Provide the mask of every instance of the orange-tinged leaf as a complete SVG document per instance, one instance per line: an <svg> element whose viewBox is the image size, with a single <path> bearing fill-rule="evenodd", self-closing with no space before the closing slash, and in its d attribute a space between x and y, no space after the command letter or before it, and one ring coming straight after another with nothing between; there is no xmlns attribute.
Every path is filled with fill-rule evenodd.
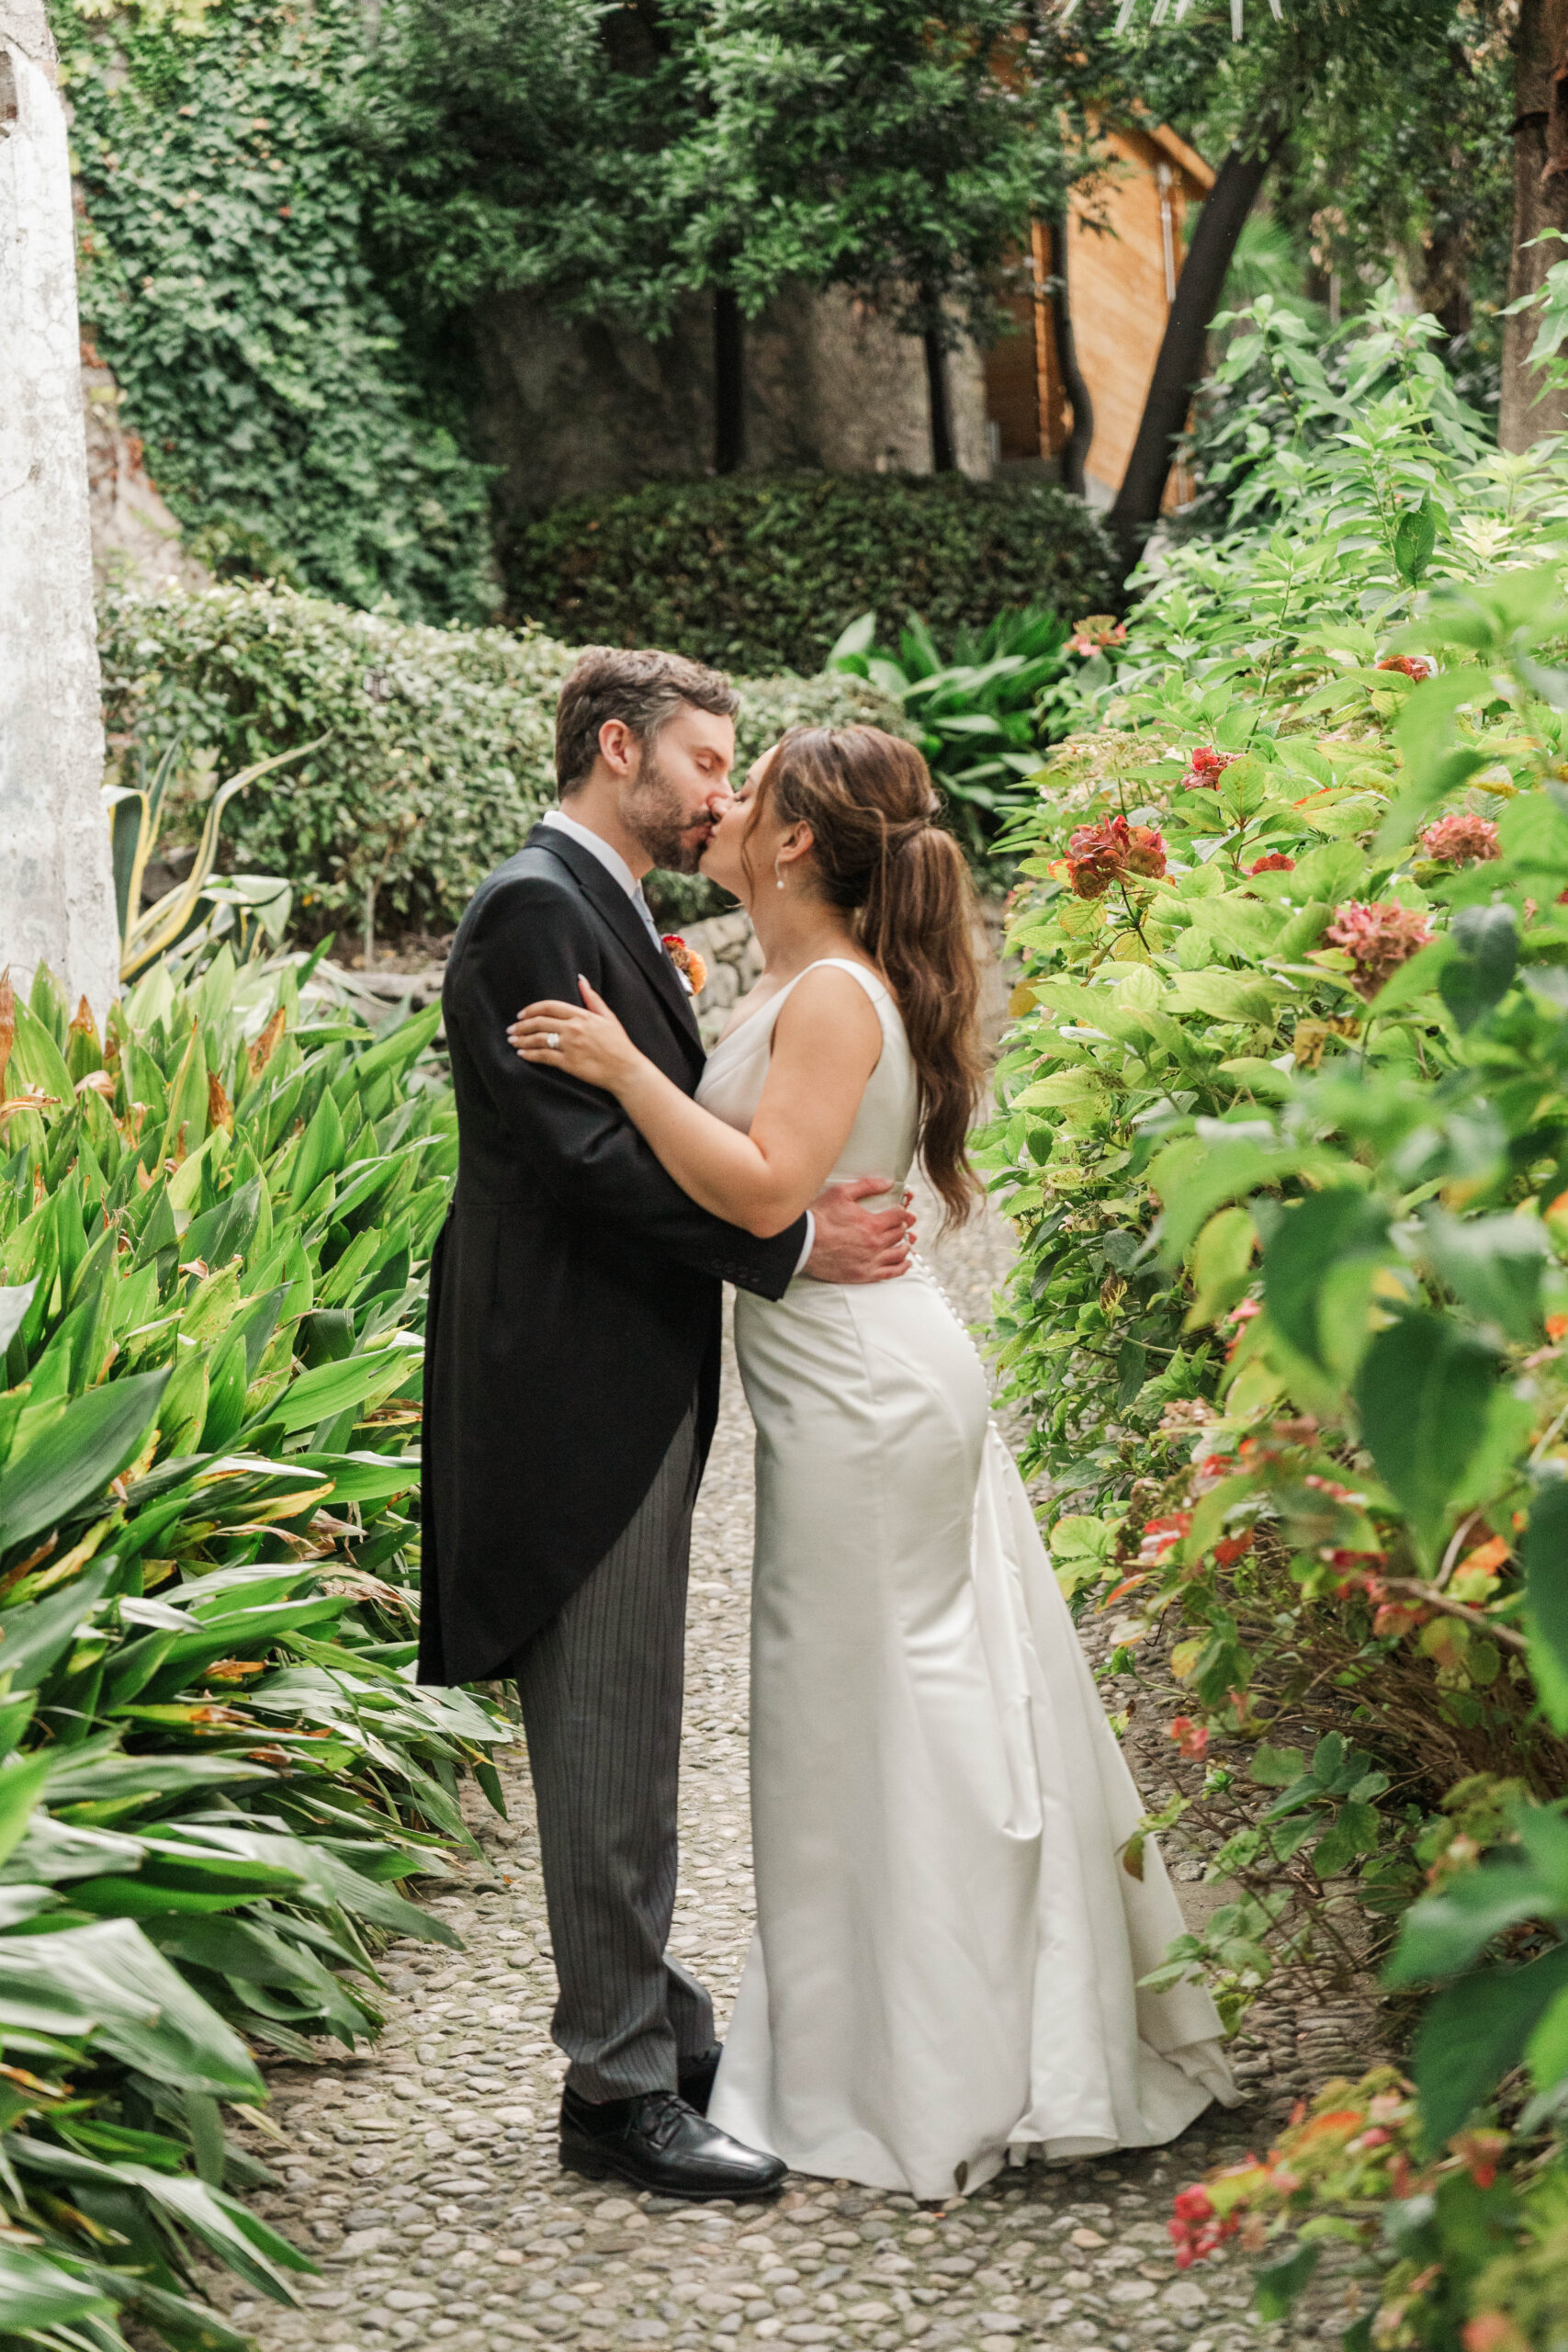
<svg viewBox="0 0 1568 2352"><path fill-rule="evenodd" d="M256 1075L265 1067L282 1036L286 1028L287 1017L285 1009L279 1006L247 1053L247 1060L252 1075Z"/></svg>

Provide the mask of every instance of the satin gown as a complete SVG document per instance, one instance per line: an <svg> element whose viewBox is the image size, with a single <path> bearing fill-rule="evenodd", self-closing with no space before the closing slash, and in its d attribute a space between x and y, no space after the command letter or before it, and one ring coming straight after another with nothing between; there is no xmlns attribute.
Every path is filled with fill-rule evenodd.
<svg viewBox="0 0 1568 2352"><path fill-rule="evenodd" d="M1195 1984L1156 1996L1135 1989L1184 1925L1152 1839L1136 1882L1119 1860L1144 1808L1100 1704L1014 1463L991 1419L981 1361L929 1272L919 1263L898 1280L859 1287L796 1279L780 1302L739 1296L735 1329L745 1392L756 1424L757 1508L751 1661L751 1790L758 1920L709 2109L716 2123L802 2172L938 2199L978 2187L1021 2144L1061 2159L1170 2141L1213 2100L1235 2098L1212 1999ZM896 1003L874 973L847 961L878 1012L884 1047L832 1182L880 1172L902 1187L917 1140L916 1076ZM784 989L711 1055L697 1099L742 1131L758 1108Z"/></svg>

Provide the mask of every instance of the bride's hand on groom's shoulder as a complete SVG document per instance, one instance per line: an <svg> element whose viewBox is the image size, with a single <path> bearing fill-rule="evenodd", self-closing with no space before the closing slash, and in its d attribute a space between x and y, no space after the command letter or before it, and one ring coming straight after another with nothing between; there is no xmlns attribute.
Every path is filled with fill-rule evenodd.
<svg viewBox="0 0 1568 2352"><path fill-rule="evenodd" d="M915 1223L909 1193L897 1193L886 1178L864 1177L828 1187L810 1205L815 1226L812 1252L802 1272L812 1279L840 1284L869 1283L895 1278L906 1272L914 1252ZM891 1206L873 1211L863 1205L871 1198L892 1199Z"/></svg>
<svg viewBox="0 0 1568 2352"><path fill-rule="evenodd" d="M507 1031L507 1037L523 1060L558 1069L612 1092L630 1077L643 1059L612 1010L580 974L581 1005L547 999L524 1007Z"/></svg>

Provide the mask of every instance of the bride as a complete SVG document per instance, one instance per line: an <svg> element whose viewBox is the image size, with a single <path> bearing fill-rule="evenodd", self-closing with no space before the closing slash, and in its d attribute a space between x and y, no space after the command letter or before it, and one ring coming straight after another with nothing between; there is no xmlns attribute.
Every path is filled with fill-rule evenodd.
<svg viewBox="0 0 1568 2352"><path fill-rule="evenodd" d="M752 1804L758 1924L709 2107L715 2123L801 2171L933 2199L976 2188L1020 2145L1063 2159L1171 2140L1213 2098L1235 2099L1210 1996L1190 1982L1157 1996L1137 1989L1183 1924L1152 1840L1135 1881L1119 1857L1144 1808L1099 1701L1014 1464L990 1418L981 1363L928 1271L916 1260L899 1279L852 1288L796 1278L781 1301L738 1296L735 1338L758 1441L751 1709ZM525 1058L563 1069L615 1095L674 1180L701 1205L758 1235L782 1231L829 1182L880 1173L900 1189L917 1153L950 1218L966 1215L978 1190L964 1152L979 1080L970 883L918 751L870 727L794 729L758 763L718 821L702 868L750 909L767 967L711 1057L694 1102L644 1058L585 981L582 1005L530 1005L509 1034Z"/></svg>

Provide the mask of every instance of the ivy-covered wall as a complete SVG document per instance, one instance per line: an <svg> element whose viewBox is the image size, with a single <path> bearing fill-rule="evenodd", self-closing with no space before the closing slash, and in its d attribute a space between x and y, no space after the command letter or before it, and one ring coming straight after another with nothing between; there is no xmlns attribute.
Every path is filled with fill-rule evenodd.
<svg viewBox="0 0 1568 2352"><path fill-rule="evenodd" d="M370 17L358 0L59 0L51 10L73 115L73 161L84 202L81 261L83 320L125 390L125 420L144 440L148 469L207 562L218 571L260 569L363 608L388 601L407 618L484 620L500 602L491 556L488 473L464 448L458 413L445 417L399 319L378 290L367 245L363 164L348 120Z"/></svg>

